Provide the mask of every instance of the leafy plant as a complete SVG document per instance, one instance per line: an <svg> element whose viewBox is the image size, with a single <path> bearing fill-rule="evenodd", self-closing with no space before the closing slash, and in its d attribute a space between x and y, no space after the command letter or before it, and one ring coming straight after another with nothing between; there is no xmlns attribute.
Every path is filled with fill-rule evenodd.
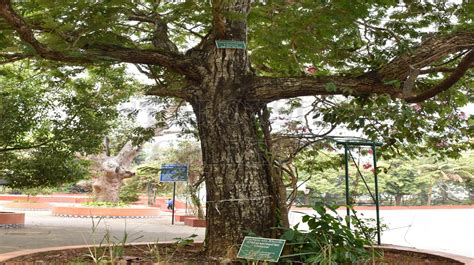
<svg viewBox="0 0 474 265"><path fill-rule="evenodd" d="M128 240L130 236L127 230L126 221L125 224L122 239L112 235L108 226L106 225L105 229L105 233L99 244L95 239L94 235L97 233L99 225L102 220L100 217L96 223L92 217L92 237L92 244L88 245L88 254L85 254L85 256L91 258L94 264L117 264L117 260L125 255L125 247ZM137 240L143 237L143 234L131 240L133 241ZM87 242L85 238L83 239Z"/></svg>
<svg viewBox="0 0 474 265"><path fill-rule="evenodd" d="M120 189L119 196L120 201L124 202L125 203L129 203L134 202L139 200L139 181L135 178L133 178L129 183L125 185Z"/></svg>
<svg viewBox="0 0 474 265"><path fill-rule="evenodd" d="M85 206L98 207L124 207L128 206L128 204L123 202L109 202L96 201L92 202L85 202L81 204Z"/></svg>
<svg viewBox="0 0 474 265"><path fill-rule="evenodd" d="M85 237L83 236L84 241L88 244L88 249L89 253L84 255L85 256L91 258L94 263L94 264L98 264L100 262L106 258L104 257L106 257L104 252L100 250L94 236L97 232L99 225L103 218L99 218L97 222L96 223L94 219L92 216L91 222L92 220L91 235L92 233L91 239L92 237L92 244L89 245Z"/></svg>
<svg viewBox="0 0 474 265"><path fill-rule="evenodd" d="M317 215L304 215L302 221L308 225L309 231L303 232L298 229L299 223L292 228L285 230L281 238L286 240L289 254L281 256L281 260L292 261L297 261L310 264L341 264L352 264L365 261L371 258L373 254L366 247L372 245L376 229L368 225L366 221L360 219L355 216L355 211L353 211L354 215L350 218L342 218L336 211L337 207L320 204L316 204L312 207L317 213ZM353 224L352 229L346 224L350 221Z"/></svg>
<svg viewBox="0 0 474 265"><path fill-rule="evenodd" d="M169 264L176 253L185 247L188 246L192 245L194 242L194 238L198 236L195 234L193 234L189 236L184 238L174 238L176 241L172 246L171 248L160 248L160 246L158 246L158 239L156 243L157 244L154 244L148 245L149 253L155 257L155 260L157 264Z"/></svg>

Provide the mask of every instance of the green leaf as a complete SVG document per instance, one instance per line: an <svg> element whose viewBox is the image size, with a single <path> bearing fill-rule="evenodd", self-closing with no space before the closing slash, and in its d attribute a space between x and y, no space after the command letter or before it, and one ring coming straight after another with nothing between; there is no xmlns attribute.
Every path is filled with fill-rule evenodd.
<svg viewBox="0 0 474 265"><path fill-rule="evenodd" d="M335 83L331 82L329 82L325 84L325 90L329 92L336 92L337 90L337 85L336 87Z"/></svg>
<svg viewBox="0 0 474 265"><path fill-rule="evenodd" d="M295 231L290 229L288 230L286 230L284 234L283 234L281 238L284 239L289 240L287 241L291 241L293 240L295 235Z"/></svg>

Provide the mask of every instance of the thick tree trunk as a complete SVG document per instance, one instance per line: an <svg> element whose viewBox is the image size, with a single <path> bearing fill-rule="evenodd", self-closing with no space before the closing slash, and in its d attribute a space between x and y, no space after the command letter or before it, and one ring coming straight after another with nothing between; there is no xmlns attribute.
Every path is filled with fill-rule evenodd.
<svg viewBox="0 0 474 265"><path fill-rule="evenodd" d="M200 93L194 94L190 101L193 107L197 120L203 156L204 171L207 193L206 216L208 227L205 242L208 256L235 258L236 251L244 236L249 232L265 237L270 237L272 233L271 227L277 224L276 208L281 206L278 193L275 188L274 181L270 172L270 166L265 157L264 138L258 136L258 127L257 116L263 105L246 101L248 77L252 75L246 51L234 49L216 49L212 42L205 50L209 51L204 57L207 62L206 70L210 72L205 75L201 85ZM246 40L244 24L235 23L233 33L242 35L233 38Z"/></svg>
<svg viewBox="0 0 474 265"><path fill-rule="evenodd" d="M117 156L110 157L104 154L94 159L96 164L95 167L96 174L93 179L93 184L92 184L94 195L96 201L115 202L119 202L119 192L123 183L123 179L128 178L135 174L127 170L131 163L138 153L140 147L134 147L129 140L123 147Z"/></svg>
<svg viewBox="0 0 474 265"><path fill-rule="evenodd" d="M430 206L431 204L432 190L433 186L431 184L428 188L427 197L427 205Z"/></svg>
<svg viewBox="0 0 474 265"><path fill-rule="evenodd" d="M94 195L96 201L113 202L119 202L119 192L121 187L123 183L123 179L130 177L134 175L133 173L127 170L122 166L113 158L109 158L101 164L101 173L97 175L94 179L92 184Z"/></svg>
<svg viewBox="0 0 474 265"><path fill-rule="evenodd" d="M203 154L204 172L206 180L207 195L206 216L208 223L206 242L207 250L209 255L223 257L235 253L236 244L240 243L247 232L253 232L261 236L268 237L272 234L270 228L276 224L275 205L271 205L273 196L272 181L267 171L267 165L259 145L256 128L255 112L253 108L239 102L230 102L223 98L215 101L203 102L194 105L197 116Z"/></svg>
<svg viewBox="0 0 474 265"><path fill-rule="evenodd" d="M400 206L402 203L402 201L403 195L398 194L396 195L395 196L395 204L396 206Z"/></svg>
<svg viewBox="0 0 474 265"><path fill-rule="evenodd" d="M110 156L110 154L108 138L106 137L104 142L105 148L105 152L99 155L88 158L94 162L93 169L95 175L93 178L93 182L92 186L94 195L96 201L117 202L119 201L119 195L120 189L123 183L123 179L128 178L134 175L134 173L128 170L133 160L138 154L142 146L134 146L131 140L127 141L116 156ZM168 126L160 126L154 129L155 136L163 135ZM166 109L165 118L176 111L178 107L178 105Z"/></svg>

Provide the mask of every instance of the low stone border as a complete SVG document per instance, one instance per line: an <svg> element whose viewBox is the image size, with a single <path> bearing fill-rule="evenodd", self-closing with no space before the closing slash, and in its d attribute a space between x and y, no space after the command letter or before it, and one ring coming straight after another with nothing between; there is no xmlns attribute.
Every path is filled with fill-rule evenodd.
<svg viewBox="0 0 474 265"><path fill-rule="evenodd" d="M199 219L196 217L192 218L188 218L184 219L184 224L188 226L195 227L206 227L207 225L207 221L204 219Z"/></svg>
<svg viewBox="0 0 474 265"><path fill-rule="evenodd" d="M24 202L23 202L11 202L7 203L3 203L3 207L5 210L22 211L48 211L51 209L51 205L47 203Z"/></svg>
<svg viewBox="0 0 474 265"><path fill-rule="evenodd" d="M28 200L32 202L40 202L45 203L45 202L68 203L80 203L89 201L93 200L89 197L91 196L81 195L69 194L43 195L31 196L29 197L26 195L0 194L0 201L26 201Z"/></svg>
<svg viewBox="0 0 474 265"><path fill-rule="evenodd" d="M50 211L50 209L38 208L15 208L5 207L2 209L10 211Z"/></svg>
<svg viewBox="0 0 474 265"><path fill-rule="evenodd" d="M25 214L24 213L6 212L0 212L0 228L19 228L24 227L25 218Z"/></svg>
<svg viewBox="0 0 474 265"><path fill-rule="evenodd" d="M196 216L192 215L175 215L175 221L178 222L184 222L186 219L191 218L196 218Z"/></svg>
<svg viewBox="0 0 474 265"><path fill-rule="evenodd" d="M160 212L158 208L145 207L141 208L122 208L116 207L117 208L86 207L60 206L56 206L52 208L52 214L56 216L67 217L84 218L93 217L116 218L154 218L159 216Z"/></svg>
<svg viewBox="0 0 474 265"><path fill-rule="evenodd" d="M379 246L375 245L374 248L381 249L385 252L396 253L412 253L416 255L423 256L429 256L440 257L446 260L447 264L457 264L474 265L474 258L471 258L454 254L437 251L431 250L419 249L408 247L386 244Z"/></svg>

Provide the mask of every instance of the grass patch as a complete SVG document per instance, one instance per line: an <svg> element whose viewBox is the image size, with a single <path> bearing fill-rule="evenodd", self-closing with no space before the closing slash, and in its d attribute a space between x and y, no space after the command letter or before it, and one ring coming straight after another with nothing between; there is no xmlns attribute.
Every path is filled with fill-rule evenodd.
<svg viewBox="0 0 474 265"><path fill-rule="evenodd" d="M80 204L84 206L95 207L101 207L105 208L110 207L127 207L128 205L127 203L121 202L85 202Z"/></svg>

